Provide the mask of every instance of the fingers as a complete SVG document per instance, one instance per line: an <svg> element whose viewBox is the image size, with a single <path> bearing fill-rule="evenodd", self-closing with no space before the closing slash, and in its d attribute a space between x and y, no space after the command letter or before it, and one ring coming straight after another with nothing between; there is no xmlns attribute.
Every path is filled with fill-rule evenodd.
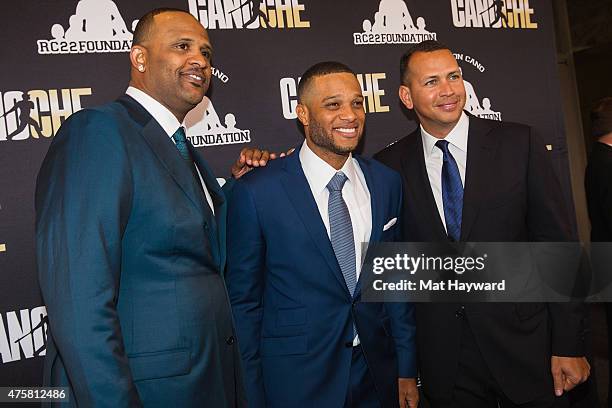
<svg viewBox="0 0 612 408"><path fill-rule="evenodd" d="M559 397L560 396L562 395L565 387L565 377L560 367L558 368L553 368L552 371L554 386L555 395Z"/></svg>

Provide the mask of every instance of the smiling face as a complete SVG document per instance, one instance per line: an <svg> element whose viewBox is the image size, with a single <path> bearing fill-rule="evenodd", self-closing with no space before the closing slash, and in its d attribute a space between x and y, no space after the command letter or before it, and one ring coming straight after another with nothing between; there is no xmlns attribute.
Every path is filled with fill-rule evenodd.
<svg viewBox="0 0 612 408"><path fill-rule="evenodd" d="M211 64L212 48L207 33L201 24L192 16L185 12L176 12L172 11L155 15L150 32L146 40L142 44L133 46L130 57L132 62L132 79L131 84L142 90L166 107L181 121L190 110L200 103L208 88L211 76Z"/></svg>
<svg viewBox="0 0 612 408"><path fill-rule="evenodd" d="M449 50L439 50L430 52L415 52L409 60L407 72L399 91L400 98L405 106L409 109L414 109L424 129L433 136L443 138L453 129L461 117L466 100L466 94L460 69L455 58Z"/></svg>
<svg viewBox="0 0 612 408"><path fill-rule="evenodd" d="M341 168L349 154L356 148L362 137L365 119L362 91L355 75L351 73L342 72L316 76L314 77L297 109L298 118L304 127L307 143L312 151L335 168Z"/></svg>

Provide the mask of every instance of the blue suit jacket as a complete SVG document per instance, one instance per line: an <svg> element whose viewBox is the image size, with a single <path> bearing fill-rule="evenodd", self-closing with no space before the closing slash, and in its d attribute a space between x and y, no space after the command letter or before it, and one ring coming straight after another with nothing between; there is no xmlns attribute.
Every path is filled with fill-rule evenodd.
<svg viewBox="0 0 612 408"><path fill-rule="evenodd" d="M301 166L298 149L295 153L250 173L235 184L228 208L228 266L226 275L244 367L249 407L343 407L349 383L353 338L352 324L356 325L366 359L383 407L398 406L397 377L416 377L414 344L415 338L413 310L411 304L362 303L359 283L353 300L347 288L315 201ZM377 162L357 157L371 194L372 222L371 242L396 240L399 222L383 233L383 225L399 215L401 206L401 183L399 174Z"/></svg>
<svg viewBox="0 0 612 408"><path fill-rule="evenodd" d="M112 407L145 406L151 407L192 406L236 407L244 403L239 353L233 338L234 334L230 306L221 272L225 263L225 231L226 201L223 193L205 162L196 152L192 152L214 201L216 218L207 215L203 193L169 137L145 109L130 97L124 96L114 103L76 113L65 122L52 143L38 176L36 199L37 221L37 251L40 285L48 311L50 328L45 367L44 385L71 387L71 405Z"/></svg>

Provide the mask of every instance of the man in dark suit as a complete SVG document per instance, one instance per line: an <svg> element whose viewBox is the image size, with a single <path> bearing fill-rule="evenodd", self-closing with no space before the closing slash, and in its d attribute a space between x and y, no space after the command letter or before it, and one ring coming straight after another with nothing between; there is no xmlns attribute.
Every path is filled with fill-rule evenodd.
<svg viewBox="0 0 612 408"><path fill-rule="evenodd" d="M414 345L415 337L412 305L405 303L365 303L361 301L360 271L365 250L362 243L396 240L401 198L401 183L399 174L375 161L352 154L362 135L365 117L362 93L355 74L345 65L335 62L314 64L302 77L299 85L297 113L305 133L305 141L293 155L269 164L266 168L251 173L236 182L228 208L228 259L227 280L245 372L248 405L255 408L294 407L398 407L416 407L418 400Z"/></svg>
<svg viewBox="0 0 612 408"><path fill-rule="evenodd" d="M239 350L236 343L229 300L222 274L225 263L226 199L204 159L187 143L182 123L186 114L201 101L211 80L211 45L203 26L187 12L170 9L156 9L139 20L130 54L131 80L126 94L113 103L77 112L66 121L52 143L38 176L36 199L37 221L37 251L40 283L49 318L50 328L44 375L44 385L70 387L70 405L85 407L245 407ZM234 174L243 174L244 159L235 165Z"/></svg>
<svg viewBox="0 0 612 408"><path fill-rule="evenodd" d="M408 109L414 109L420 123L419 129L374 156L402 174L404 194L401 222L404 241L422 242L465 241L470 242L565 241L574 239L559 183L553 172L545 146L535 138L528 126L483 120L464 114L466 94L458 64L448 47L434 41L427 41L413 47L402 57L400 99ZM425 393L433 407L551 407L557 396L586 380L590 367L583 355L583 307L579 304L511 304L467 304L432 303L416 305L419 370Z"/></svg>
<svg viewBox="0 0 612 408"><path fill-rule="evenodd" d="M591 122L592 134L595 140L593 144L586 171L585 180L586 193L588 204L588 210L591 223L591 242L612 242L612 97L606 97L596 103L591 113ZM608 350L612 350L612 303L605 303L608 329ZM608 389L608 406L612 408L612 377L610 375ZM609 361L610 374L612 372L612 357ZM601 246L599 248L608 254L607 247ZM609 265L604 265L608 271Z"/></svg>

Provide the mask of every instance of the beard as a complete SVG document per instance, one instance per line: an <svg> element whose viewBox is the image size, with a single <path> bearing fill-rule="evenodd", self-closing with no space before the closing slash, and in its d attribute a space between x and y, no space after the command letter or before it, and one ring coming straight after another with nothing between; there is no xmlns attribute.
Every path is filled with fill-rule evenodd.
<svg viewBox="0 0 612 408"><path fill-rule="evenodd" d="M310 134L309 134L312 141L315 145L323 149L338 155L349 156L347 155L354 151L361 139L361 135L359 136L357 144L354 146L339 146L335 143L332 135L318 122L311 119L309 124Z"/></svg>

